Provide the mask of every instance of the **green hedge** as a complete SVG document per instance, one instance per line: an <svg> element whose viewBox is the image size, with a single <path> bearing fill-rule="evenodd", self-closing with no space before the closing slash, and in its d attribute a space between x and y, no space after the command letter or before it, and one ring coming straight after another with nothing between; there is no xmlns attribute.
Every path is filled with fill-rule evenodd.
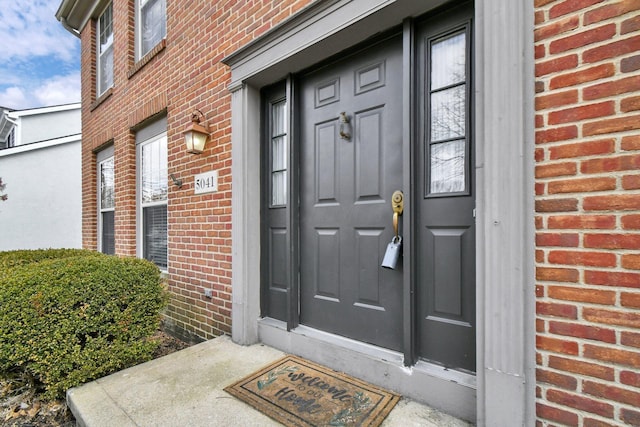
<svg viewBox="0 0 640 427"><path fill-rule="evenodd" d="M86 251L76 253L64 251L57 254L63 257L56 260L51 251L30 251L23 261L15 261L14 255L0 254L0 270L8 258L12 266L0 278L0 372L24 371L43 384L46 398L62 397L66 389L150 359L157 344L151 338L159 326L160 312L167 302L167 297L162 285L159 271L155 265L145 260L109 256Z"/></svg>
<svg viewBox="0 0 640 427"><path fill-rule="evenodd" d="M19 250L0 252L0 280L9 273L9 269L15 267L48 260L82 256L102 256L103 254L94 251L79 249L47 249L45 250Z"/></svg>

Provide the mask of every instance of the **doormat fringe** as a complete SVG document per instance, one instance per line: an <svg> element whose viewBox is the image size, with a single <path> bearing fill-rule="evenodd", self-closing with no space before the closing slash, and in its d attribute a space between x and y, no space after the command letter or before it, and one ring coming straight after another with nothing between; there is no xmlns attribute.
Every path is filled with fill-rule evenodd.
<svg viewBox="0 0 640 427"><path fill-rule="evenodd" d="M230 385L224 390L272 418L287 426L304 427L345 426L359 426L378 427L400 399L399 395L344 374L292 355L289 355Z"/></svg>

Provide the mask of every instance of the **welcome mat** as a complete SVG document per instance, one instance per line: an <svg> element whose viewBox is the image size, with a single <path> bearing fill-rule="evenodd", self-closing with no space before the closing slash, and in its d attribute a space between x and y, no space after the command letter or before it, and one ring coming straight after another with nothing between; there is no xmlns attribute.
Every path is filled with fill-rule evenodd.
<svg viewBox="0 0 640 427"><path fill-rule="evenodd" d="M329 426L379 426L399 400L400 396L362 381L311 362L294 356L287 356L223 389L274 419L288 426L314 427Z"/></svg>

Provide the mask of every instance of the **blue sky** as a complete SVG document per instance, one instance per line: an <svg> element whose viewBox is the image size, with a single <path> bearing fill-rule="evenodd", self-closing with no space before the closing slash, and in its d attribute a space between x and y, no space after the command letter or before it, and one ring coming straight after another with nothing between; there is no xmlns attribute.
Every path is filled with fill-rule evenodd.
<svg viewBox="0 0 640 427"><path fill-rule="evenodd" d="M0 106L15 109L21 109L66 104L80 101L80 41L64 29L56 19L55 14L62 0L0 0Z"/></svg>

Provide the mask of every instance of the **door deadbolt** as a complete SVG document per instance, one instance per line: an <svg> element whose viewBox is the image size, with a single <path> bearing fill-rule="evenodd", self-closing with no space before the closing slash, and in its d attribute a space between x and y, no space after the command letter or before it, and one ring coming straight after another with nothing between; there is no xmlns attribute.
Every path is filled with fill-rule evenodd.
<svg viewBox="0 0 640 427"><path fill-rule="evenodd" d="M398 190L392 194L391 203L393 212L399 214L397 215L402 215L404 207L404 199L402 191Z"/></svg>

